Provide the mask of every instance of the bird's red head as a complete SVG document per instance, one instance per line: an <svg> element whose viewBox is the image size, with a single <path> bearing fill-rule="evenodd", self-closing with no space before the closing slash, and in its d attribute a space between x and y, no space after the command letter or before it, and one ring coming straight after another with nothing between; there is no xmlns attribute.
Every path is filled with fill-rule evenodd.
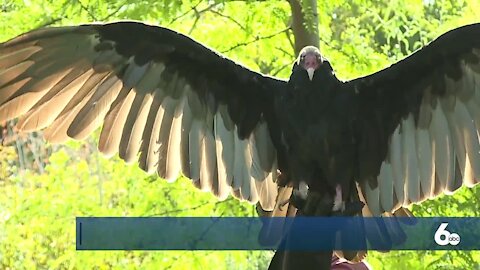
<svg viewBox="0 0 480 270"><path fill-rule="evenodd" d="M304 68L307 72L310 80L313 80L315 70L316 70L320 67L323 62L323 59L320 53L319 49L313 46L305 46L300 52L297 62L297 64Z"/></svg>

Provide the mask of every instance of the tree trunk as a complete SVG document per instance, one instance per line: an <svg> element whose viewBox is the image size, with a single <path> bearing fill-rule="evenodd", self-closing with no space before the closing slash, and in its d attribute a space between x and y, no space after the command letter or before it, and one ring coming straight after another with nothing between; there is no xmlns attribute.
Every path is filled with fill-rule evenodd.
<svg viewBox="0 0 480 270"><path fill-rule="evenodd" d="M301 49L306 46L311 45L319 48L318 18L317 5L316 0L288 0L291 8L292 15L291 20L292 20L291 25L295 40L294 43L295 55L298 55Z"/></svg>

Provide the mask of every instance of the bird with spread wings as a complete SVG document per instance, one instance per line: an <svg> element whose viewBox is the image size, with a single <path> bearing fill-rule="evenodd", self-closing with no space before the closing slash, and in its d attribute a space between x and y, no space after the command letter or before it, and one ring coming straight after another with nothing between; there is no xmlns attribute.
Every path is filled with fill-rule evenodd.
<svg viewBox="0 0 480 270"><path fill-rule="evenodd" d="M83 140L101 126L98 150L107 156L117 154L128 163L138 161L140 168L149 173L156 172L168 181L175 180L180 173L191 179L193 184L201 190L210 191L220 199L225 199L231 194L239 199L258 204L261 210L286 215L284 206L293 199L300 201L319 194L328 210L325 215L355 209L352 214L375 215L409 214L404 207L445 193L449 195L463 185L473 187L480 178L480 24L468 25L451 31L399 62L368 76L345 82L338 80L329 61L314 47L305 48L294 63L290 80L284 80L260 74L230 60L184 35L165 28L134 22L111 23L39 29L19 36L0 45L0 123L18 118L17 129L22 132L42 130L45 138L52 143L62 143L70 138Z"/></svg>

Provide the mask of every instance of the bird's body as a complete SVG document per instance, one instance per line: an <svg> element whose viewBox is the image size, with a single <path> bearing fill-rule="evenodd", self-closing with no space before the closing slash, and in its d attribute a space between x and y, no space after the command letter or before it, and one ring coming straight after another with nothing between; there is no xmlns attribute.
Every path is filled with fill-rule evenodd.
<svg viewBox="0 0 480 270"><path fill-rule="evenodd" d="M356 136L354 126L355 114L355 96L350 92L344 89L344 84L337 79L330 65L327 61L316 71L311 81L305 72L299 68L293 70L284 95L280 97L277 106L279 121L282 125L282 132L283 142L286 148L288 164L282 173L286 174L288 178L297 183L301 181L306 182L311 190L327 190L334 195L336 185L341 184L344 195L348 195L351 185L355 180L355 168L359 165L356 161Z"/></svg>

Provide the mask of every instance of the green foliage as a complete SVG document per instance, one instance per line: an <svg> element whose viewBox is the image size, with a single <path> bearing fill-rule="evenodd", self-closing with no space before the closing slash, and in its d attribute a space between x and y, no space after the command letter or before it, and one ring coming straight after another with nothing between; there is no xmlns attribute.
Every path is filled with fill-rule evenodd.
<svg viewBox="0 0 480 270"><path fill-rule="evenodd" d="M147 176L135 166L127 166L117 158L109 160L98 156L93 138L86 143L69 142L67 147L45 146L43 141L35 135L18 138L12 147L0 147L0 259L0 269L266 269L273 252L75 252L75 216L255 216L254 206L231 199L219 203L212 195L195 190L187 179L180 178L175 184L168 184L154 176ZM98 0L30 1L7 0L0 3L0 40L5 40L26 31L43 26L80 24L94 21L137 20L169 27L192 37L255 70L287 78L293 61L293 35L289 29L290 11L287 1L206 1ZM447 30L476 21L480 18L480 2L473 0L427 0L389 1L336 0L318 2L319 28L322 52L333 64L339 77L349 79L368 74L397 61ZM406 251L385 253L370 252L368 261L377 269L479 269L480 256L479 252L427 252ZM479 209L480 188L470 190L462 189L453 196L445 196L413 207L413 212L420 216L480 216Z"/></svg>
<svg viewBox="0 0 480 270"><path fill-rule="evenodd" d="M4 196L0 197L1 212L0 219L3 228L0 231L0 269L90 269L94 267L101 269L119 268L123 269L136 269L140 267L147 269L165 269L170 268L202 269L210 265L218 265L218 269L255 269L268 263L268 254L259 252L119 252L75 251L75 216L248 216L254 213L253 207L231 199L220 204L210 193L202 193L195 190L188 179L180 178L175 185L146 176L135 166L127 166L117 158L110 160L103 158L94 152L78 155L70 148L63 148L51 155L44 174L39 174L29 171L19 174L14 173L8 178L9 182L1 187Z"/></svg>

